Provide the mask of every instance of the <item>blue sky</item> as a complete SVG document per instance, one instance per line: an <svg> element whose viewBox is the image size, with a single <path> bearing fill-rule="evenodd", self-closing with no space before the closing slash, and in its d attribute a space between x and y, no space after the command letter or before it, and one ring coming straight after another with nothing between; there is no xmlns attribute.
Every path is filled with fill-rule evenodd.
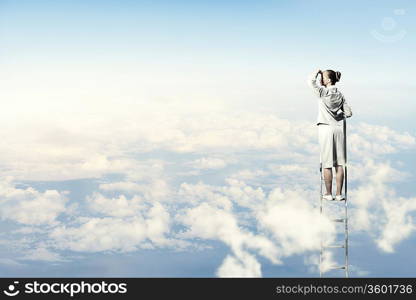
<svg viewBox="0 0 416 300"><path fill-rule="evenodd" d="M414 87L409 64L414 58L415 39L412 31L415 27L411 1L392 3L350 1L344 4L321 1L258 1L254 4L249 1L216 1L212 2L184 1L119 2L115 1L66 1L54 2L32 1L2 1L1 35L3 47L1 63L16 69L30 68L35 73L49 72L66 74L74 66L80 81L90 72L99 69L107 70L117 65L128 76L134 77L139 72L143 72L143 76L159 77L168 72L166 81L175 76L183 89L206 93L205 89L223 89L220 83L227 84L226 93L233 89L239 89L242 94L250 93L274 100L281 85L298 85L301 78L312 69L326 66L342 70L345 79L349 79L349 85L345 87L352 97L367 100L356 101L355 106L364 111L360 115L366 120L382 120L392 126L399 126L394 117L398 115L410 118L415 110L409 95ZM396 104L385 94L398 87L402 104L400 115L396 111ZM394 37L404 30L406 36L395 43L382 42L373 35L373 30L383 37ZM312 116L312 105L300 112L303 118ZM158 86L161 82L158 77L153 84ZM362 88L368 93L363 97ZM375 105L377 116L373 115Z"/></svg>
<svg viewBox="0 0 416 300"><path fill-rule="evenodd" d="M343 72L339 86L354 111L349 123L352 228L350 252L353 276L414 276L410 250L415 246L415 194L411 187L414 180L415 114L413 72L416 24L413 1L351 1L343 3L323 1L0 1L0 93L4 105L1 114L2 142L0 166L2 173L0 256L0 276L213 276L315 276L316 245L313 240L319 228L289 222L291 214L300 206L304 219L313 220L318 190L316 113L316 99L306 84L307 76L317 69L333 69ZM298 225L304 235L291 232Z"/></svg>

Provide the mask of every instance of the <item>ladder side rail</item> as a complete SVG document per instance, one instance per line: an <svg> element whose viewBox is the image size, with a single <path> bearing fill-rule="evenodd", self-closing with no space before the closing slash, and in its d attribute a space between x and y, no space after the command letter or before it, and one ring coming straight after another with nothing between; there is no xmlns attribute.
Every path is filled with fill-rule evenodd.
<svg viewBox="0 0 416 300"><path fill-rule="evenodd" d="M323 241L322 232L320 235L320 252L319 263L319 267L320 277L322 277L322 268L323 250ZM323 206L322 199L322 160L320 163L320 216L322 221L322 215L323 209L322 204Z"/></svg>
<svg viewBox="0 0 416 300"><path fill-rule="evenodd" d="M348 257L348 240L349 236L348 227L348 196L347 198L348 192L348 183L347 162L347 138L346 117L344 116L343 124L344 134L344 179L345 187L344 185L345 193L345 225L344 223L345 229L345 277L349 278Z"/></svg>

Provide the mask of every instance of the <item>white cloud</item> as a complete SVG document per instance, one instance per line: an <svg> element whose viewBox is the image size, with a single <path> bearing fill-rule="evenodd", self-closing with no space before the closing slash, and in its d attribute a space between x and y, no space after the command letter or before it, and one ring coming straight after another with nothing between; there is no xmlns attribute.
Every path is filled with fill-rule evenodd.
<svg viewBox="0 0 416 300"><path fill-rule="evenodd" d="M194 168L201 169L219 169L224 168L227 164L228 163L224 160L219 158L211 157L202 157L191 162L191 164Z"/></svg>
<svg viewBox="0 0 416 300"><path fill-rule="evenodd" d="M123 218L113 217L80 217L75 221L80 225L74 226L70 226L62 225L55 228L50 232L49 237L55 242L57 249L69 249L75 251L95 252L102 251L112 251L129 252L134 251L140 248L152 248L155 246L176 246L180 247L186 244L166 237L170 230L170 217L168 212L160 203L156 202L145 212L127 217Z"/></svg>
<svg viewBox="0 0 416 300"><path fill-rule="evenodd" d="M406 198L395 196L393 201L388 201L384 200L382 204L386 215L387 222L382 227L381 236L377 240L377 245L386 252L394 252L394 246L409 236L414 231L416 231L416 224L413 220L411 213L416 211L416 198Z"/></svg>
<svg viewBox="0 0 416 300"><path fill-rule="evenodd" d="M241 258L230 255L227 255L226 257L216 272L216 276L221 277L261 277L261 267L260 263L256 260L255 256L251 255L244 251Z"/></svg>
<svg viewBox="0 0 416 300"><path fill-rule="evenodd" d="M320 216L318 207L311 202L310 198L306 196L311 192L300 190L291 190L287 191L277 188L270 193L266 202L256 213L256 217L260 226L264 227L272 233L279 248L284 256L288 256L301 253L312 250L318 250L320 246L321 237L330 244L334 238L335 230L334 224L325 216Z"/></svg>
<svg viewBox="0 0 416 300"><path fill-rule="evenodd" d="M99 189L106 191L120 191L132 193L140 192L141 190L141 185L138 184L134 182L124 181L125 182L120 182L104 183L99 185Z"/></svg>
<svg viewBox="0 0 416 300"><path fill-rule="evenodd" d="M416 228L416 224L411 216L416 212L416 198L412 197L408 198L399 196L392 187L390 182L408 177L408 174L400 172L392 167L390 163L386 162L377 163L371 159L365 159L361 167L365 175L359 177L360 184L357 188L350 191L350 199L352 205L351 212L351 227L355 230L360 230L365 231L372 236L376 243L383 251L390 252L394 252L394 246L414 232Z"/></svg>
<svg viewBox="0 0 416 300"><path fill-rule="evenodd" d="M351 126L351 132L348 128L348 144L349 150L355 154L365 157L369 154L374 157L385 154L394 153L404 149L414 149L416 145L416 138L407 132L401 133L384 126L369 124L362 122Z"/></svg>
<svg viewBox="0 0 416 300"><path fill-rule="evenodd" d="M182 215L177 216L178 221L190 228L178 236L184 238L196 238L220 240L230 247L234 256L227 257L217 272L222 276L236 276L235 270L245 270L243 274L255 274L255 276L261 276L260 265L253 255L249 255L245 249L257 250L263 256L269 259L272 263L277 264L281 263L278 256L278 249L266 236L256 235L239 226L237 219L233 213L211 205L206 203L203 203L195 207L185 210Z"/></svg>
<svg viewBox="0 0 416 300"><path fill-rule="evenodd" d="M61 257L58 253L55 253L51 251L45 247L38 247L34 249L31 249L23 256L18 259L21 260L32 260L41 261L56 262L67 261Z"/></svg>
<svg viewBox="0 0 416 300"><path fill-rule="evenodd" d="M150 202L159 201L169 201L172 196L174 192L170 186L168 181L162 178L151 178L154 176L151 175L147 178L141 178L147 180L143 183L139 183L131 181L122 181L106 183L99 184L99 189L103 191L110 192L123 192L132 195L140 194L141 197L147 201L152 201Z"/></svg>
<svg viewBox="0 0 416 300"><path fill-rule="evenodd" d="M216 192L217 188L210 186L199 181L198 183L194 184L189 184L185 182L181 184L178 191L179 201L183 202L187 204L196 204L202 202L208 201L212 205L223 208L226 210L230 210L232 207L232 203L230 199L224 195Z"/></svg>
<svg viewBox="0 0 416 300"><path fill-rule="evenodd" d="M108 217L102 218L90 218L77 227L67 227L61 226L56 228L50 233L50 237L56 241L58 248L68 249L76 251L94 252L99 251L112 250L131 251L136 250L138 245L146 239L146 230L144 220L136 216L126 220Z"/></svg>
<svg viewBox="0 0 416 300"><path fill-rule="evenodd" d="M2 219L9 219L23 224L32 225L52 225L58 223L57 218L60 214L65 212L66 208L65 205L68 200L65 192L60 192L56 190L47 190L44 192L40 192L30 187L23 189L15 188L12 177L7 177L0 180L0 204L1 206L0 215Z"/></svg>
<svg viewBox="0 0 416 300"><path fill-rule="evenodd" d="M130 199L127 199L123 194L117 197L111 198L107 198L100 193L95 192L91 195L87 196L86 200L91 210L108 216L121 217L132 216L140 214L140 209L143 209L145 207L145 203L143 201L140 197L136 195Z"/></svg>
<svg viewBox="0 0 416 300"><path fill-rule="evenodd" d="M242 169L244 170L237 171L237 172L230 175L230 177L241 180L252 180L258 178L262 178L268 175L269 175L269 173L265 171L260 169L252 170L246 169Z"/></svg>

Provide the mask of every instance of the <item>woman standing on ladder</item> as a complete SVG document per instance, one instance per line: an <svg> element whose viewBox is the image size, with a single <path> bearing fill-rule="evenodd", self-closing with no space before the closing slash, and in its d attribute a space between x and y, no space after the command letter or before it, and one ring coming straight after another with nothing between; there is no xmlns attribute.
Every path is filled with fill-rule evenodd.
<svg viewBox="0 0 416 300"><path fill-rule="evenodd" d="M344 117L352 117L352 112L343 95L335 85L341 78L341 73L330 70L323 71L319 70L312 74L308 81L309 84L319 98L318 109L318 118L317 120L321 163L324 170L324 178L326 189L326 193L322 198L328 200L336 200L341 201L346 199L342 194L342 188L344 180L344 176L343 165L345 165L344 140L343 123ZM332 167L335 167L337 188L335 198L332 196ZM317 78L320 74L320 84L317 83Z"/></svg>

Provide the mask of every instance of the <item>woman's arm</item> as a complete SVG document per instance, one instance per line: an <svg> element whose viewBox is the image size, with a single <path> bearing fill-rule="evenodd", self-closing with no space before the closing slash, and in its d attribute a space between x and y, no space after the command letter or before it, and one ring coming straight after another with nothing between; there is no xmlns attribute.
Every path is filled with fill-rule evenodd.
<svg viewBox="0 0 416 300"><path fill-rule="evenodd" d="M350 117L352 116L352 112L351 108L347 103L344 97L343 109L342 107L342 109L344 113L345 117L349 118Z"/></svg>
<svg viewBox="0 0 416 300"><path fill-rule="evenodd" d="M337 112L337 115L343 114L344 117L348 118L352 116L352 112L351 108L346 102L345 98L343 96L342 102L343 100L343 103L341 107Z"/></svg>
<svg viewBox="0 0 416 300"><path fill-rule="evenodd" d="M318 85L317 80L318 75L321 75L322 77L322 72L323 71L319 70L310 75L308 79L308 85L313 89L315 93L318 97L322 97L324 88L322 86Z"/></svg>

